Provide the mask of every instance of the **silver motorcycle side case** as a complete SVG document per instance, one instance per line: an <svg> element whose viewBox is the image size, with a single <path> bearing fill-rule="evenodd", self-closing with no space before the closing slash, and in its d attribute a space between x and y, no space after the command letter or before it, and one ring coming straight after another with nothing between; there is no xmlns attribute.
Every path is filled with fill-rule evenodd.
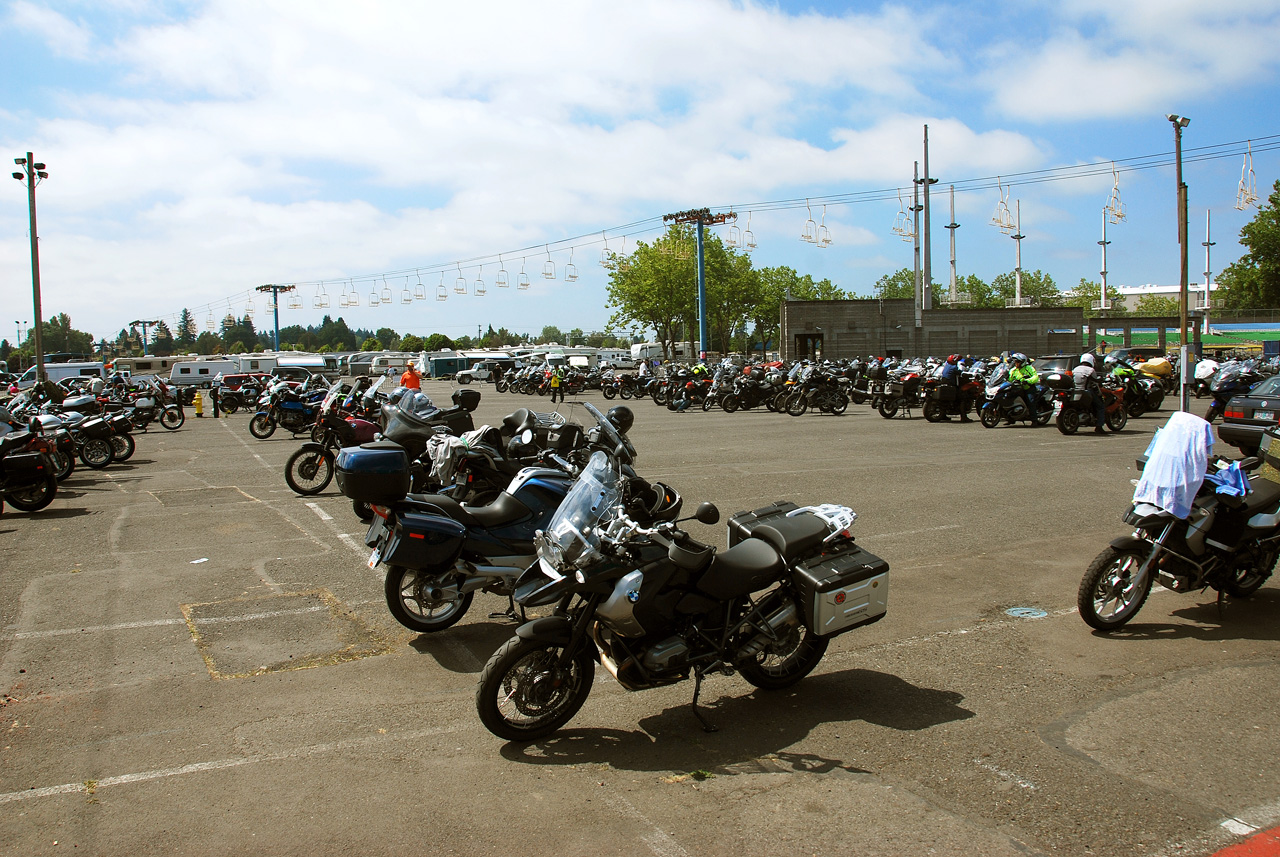
<svg viewBox="0 0 1280 857"><path fill-rule="evenodd" d="M889 565L886 561L864 550L851 539L831 546L818 555L797 563L792 572L805 625L815 633L824 636L833 636L879 620L887 611Z"/></svg>

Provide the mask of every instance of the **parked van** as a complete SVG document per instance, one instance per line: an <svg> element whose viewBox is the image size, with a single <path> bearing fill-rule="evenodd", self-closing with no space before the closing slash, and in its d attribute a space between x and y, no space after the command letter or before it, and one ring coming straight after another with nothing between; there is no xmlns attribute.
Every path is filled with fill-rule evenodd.
<svg viewBox="0 0 1280 857"><path fill-rule="evenodd" d="M238 360L230 359L183 361L173 365L170 376L170 383L176 386L193 386L210 387L213 380L218 375L234 374L241 372Z"/></svg>
<svg viewBox="0 0 1280 857"><path fill-rule="evenodd" d="M106 379L106 374L103 362L76 362L70 363L45 364L45 372L47 379L55 383L65 379L81 377L91 378L96 377ZM36 368L33 364L17 381L17 385L20 390L24 390L34 386L36 382Z"/></svg>

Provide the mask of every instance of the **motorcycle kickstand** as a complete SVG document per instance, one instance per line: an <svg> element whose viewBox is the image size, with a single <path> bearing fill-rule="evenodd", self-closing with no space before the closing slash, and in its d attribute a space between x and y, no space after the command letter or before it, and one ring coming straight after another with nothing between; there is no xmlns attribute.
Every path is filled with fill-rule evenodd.
<svg viewBox="0 0 1280 857"><path fill-rule="evenodd" d="M694 715L701 725L706 733L714 733L719 731L718 727L708 721L699 710L698 703L703 675L702 671L695 671L695 688L691 706Z"/></svg>
<svg viewBox="0 0 1280 857"><path fill-rule="evenodd" d="M519 618L517 617L515 604L513 595L508 594L509 606L505 611L494 611L489 614L489 619L500 619L517 620L523 623L527 620L524 614L524 609L521 605Z"/></svg>

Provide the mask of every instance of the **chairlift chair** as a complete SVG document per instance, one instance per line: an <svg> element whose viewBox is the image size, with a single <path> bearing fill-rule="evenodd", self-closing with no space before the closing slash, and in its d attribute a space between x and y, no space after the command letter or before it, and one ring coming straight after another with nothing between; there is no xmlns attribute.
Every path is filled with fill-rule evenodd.
<svg viewBox="0 0 1280 857"><path fill-rule="evenodd" d="M368 307L378 306L382 302L377 290L376 282L371 285L371 289L368 300Z"/></svg>
<svg viewBox="0 0 1280 857"><path fill-rule="evenodd" d="M742 246L742 236L741 229L734 224L730 226L726 242L726 246L736 248Z"/></svg>
<svg viewBox="0 0 1280 857"><path fill-rule="evenodd" d="M355 307L360 306L360 299L357 289L354 285L354 281L350 279L349 283L350 289L347 296L347 307Z"/></svg>
<svg viewBox="0 0 1280 857"><path fill-rule="evenodd" d="M1117 224L1126 219L1125 205L1121 199L1118 183L1118 171L1113 163L1112 167L1113 175L1113 189L1105 210L1107 212L1109 221L1113 224Z"/></svg>
<svg viewBox="0 0 1280 857"><path fill-rule="evenodd" d="M751 229L751 214L749 211L747 226L743 234L743 247L749 251L755 249L757 245L754 235Z"/></svg>
<svg viewBox="0 0 1280 857"><path fill-rule="evenodd" d="M801 240L808 243L816 243L817 239L817 223L813 220L811 208L807 199L806 201L806 208L808 212L808 218L805 223L800 239Z"/></svg>
<svg viewBox="0 0 1280 857"><path fill-rule="evenodd" d="M329 297L325 291L323 283L317 285L317 291L312 301L313 308L319 309L328 308L330 305Z"/></svg>
<svg viewBox="0 0 1280 857"><path fill-rule="evenodd" d="M565 274L564 278L566 282L574 282L578 279L578 275L576 267L573 262L573 249L571 246L570 251L570 259L568 263L565 267Z"/></svg>
<svg viewBox="0 0 1280 857"><path fill-rule="evenodd" d="M420 273L416 275L418 281L414 289L414 300L425 300L427 295L425 286L422 282L422 279Z"/></svg>
<svg viewBox="0 0 1280 857"><path fill-rule="evenodd" d="M474 284L473 294L477 296L484 296L486 292L486 286L483 280L482 275L483 266L480 266L477 274L477 278Z"/></svg>
<svg viewBox="0 0 1280 857"><path fill-rule="evenodd" d="M467 282L462 272L459 263L458 265L458 276L455 281L454 292L460 294L467 294Z"/></svg>
<svg viewBox="0 0 1280 857"><path fill-rule="evenodd" d="M495 277L495 284L500 288L509 288L509 280L508 273L503 265L501 255L499 257L500 269Z"/></svg>
<svg viewBox="0 0 1280 857"><path fill-rule="evenodd" d="M816 238L816 243L819 248L824 248L829 246L833 243L829 229L825 225L825 220L826 206L824 203L823 208L822 219L817 231Z"/></svg>
<svg viewBox="0 0 1280 857"><path fill-rule="evenodd" d="M1242 171L1235 208L1242 211L1251 206L1256 206L1259 199L1257 192L1256 177L1252 166L1251 149L1251 141L1247 141L1247 151L1245 159L1242 165Z"/></svg>
<svg viewBox="0 0 1280 857"><path fill-rule="evenodd" d="M393 295L387 283L385 276L383 278L383 288L379 295L381 303L388 304L393 303Z"/></svg>
<svg viewBox="0 0 1280 857"><path fill-rule="evenodd" d="M526 259L522 257L522 267L517 279L517 290L528 290L530 287L530 280L528 275L525 270Z"/></svg>
<svg viewBox="0 0 1280 857"><path fill-rule="evenodd" d="M551 258L549 251L549 245L545 248L547 251L547 259L543 266L543 270L542 274L545 279L556 279L556 271L554 262Z"/></svg>
<svg viewBox="0 0 1280 857"><path fill-rule="evenodd" d="M602 230L602 237L604 240L604 246L601 252L600 263L601 267L608 269L615 267L615 263L610 252L607 241L607 237Z"/></svg>
<svg viewBox="0 0 1280 857"><path fill-rule="evenodd" d="M245 312L246 317L252 318L255 313L255 308L254 303L251 296L246 303Z"/></svg>
<svg viewBox="0 0 1280 857"><path fill-rule="evenodd" d="M304 302L300 295L297 293L296 288L290 292L287 301L287 307L290 309L302 309L304 306Z"/></svg>
<svg viewBox="0 0 1280 857"><path fill-rule="evenodd" d="M409 304L413 302L414 298L413 294L410 290L409 285L409 279L407 275L405 285L401 293L401 303L405 304Z"/></svg>
<svg viewBox="0 0 1280 857"><path fill-rule="evenodd" d="M436 290L436 301L446 301L449 294L444 281L444 274L442 270L440 281Z"/></svg>

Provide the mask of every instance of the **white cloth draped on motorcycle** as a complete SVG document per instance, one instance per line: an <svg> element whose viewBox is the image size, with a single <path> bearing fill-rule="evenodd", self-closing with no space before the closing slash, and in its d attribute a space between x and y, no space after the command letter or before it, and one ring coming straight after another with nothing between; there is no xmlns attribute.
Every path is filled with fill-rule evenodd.
<svg viewBox="0 0 1280 857"><path fill-rule="evenodd" d="M1134 493L1133 502L1153 505L1180 518L1185 518L1190 513L1193 500L1205 477L1209 458L1215 441L1211 425L1199 416L1177 411L1156 434L1146 450L1147 461Z"/></svg>

